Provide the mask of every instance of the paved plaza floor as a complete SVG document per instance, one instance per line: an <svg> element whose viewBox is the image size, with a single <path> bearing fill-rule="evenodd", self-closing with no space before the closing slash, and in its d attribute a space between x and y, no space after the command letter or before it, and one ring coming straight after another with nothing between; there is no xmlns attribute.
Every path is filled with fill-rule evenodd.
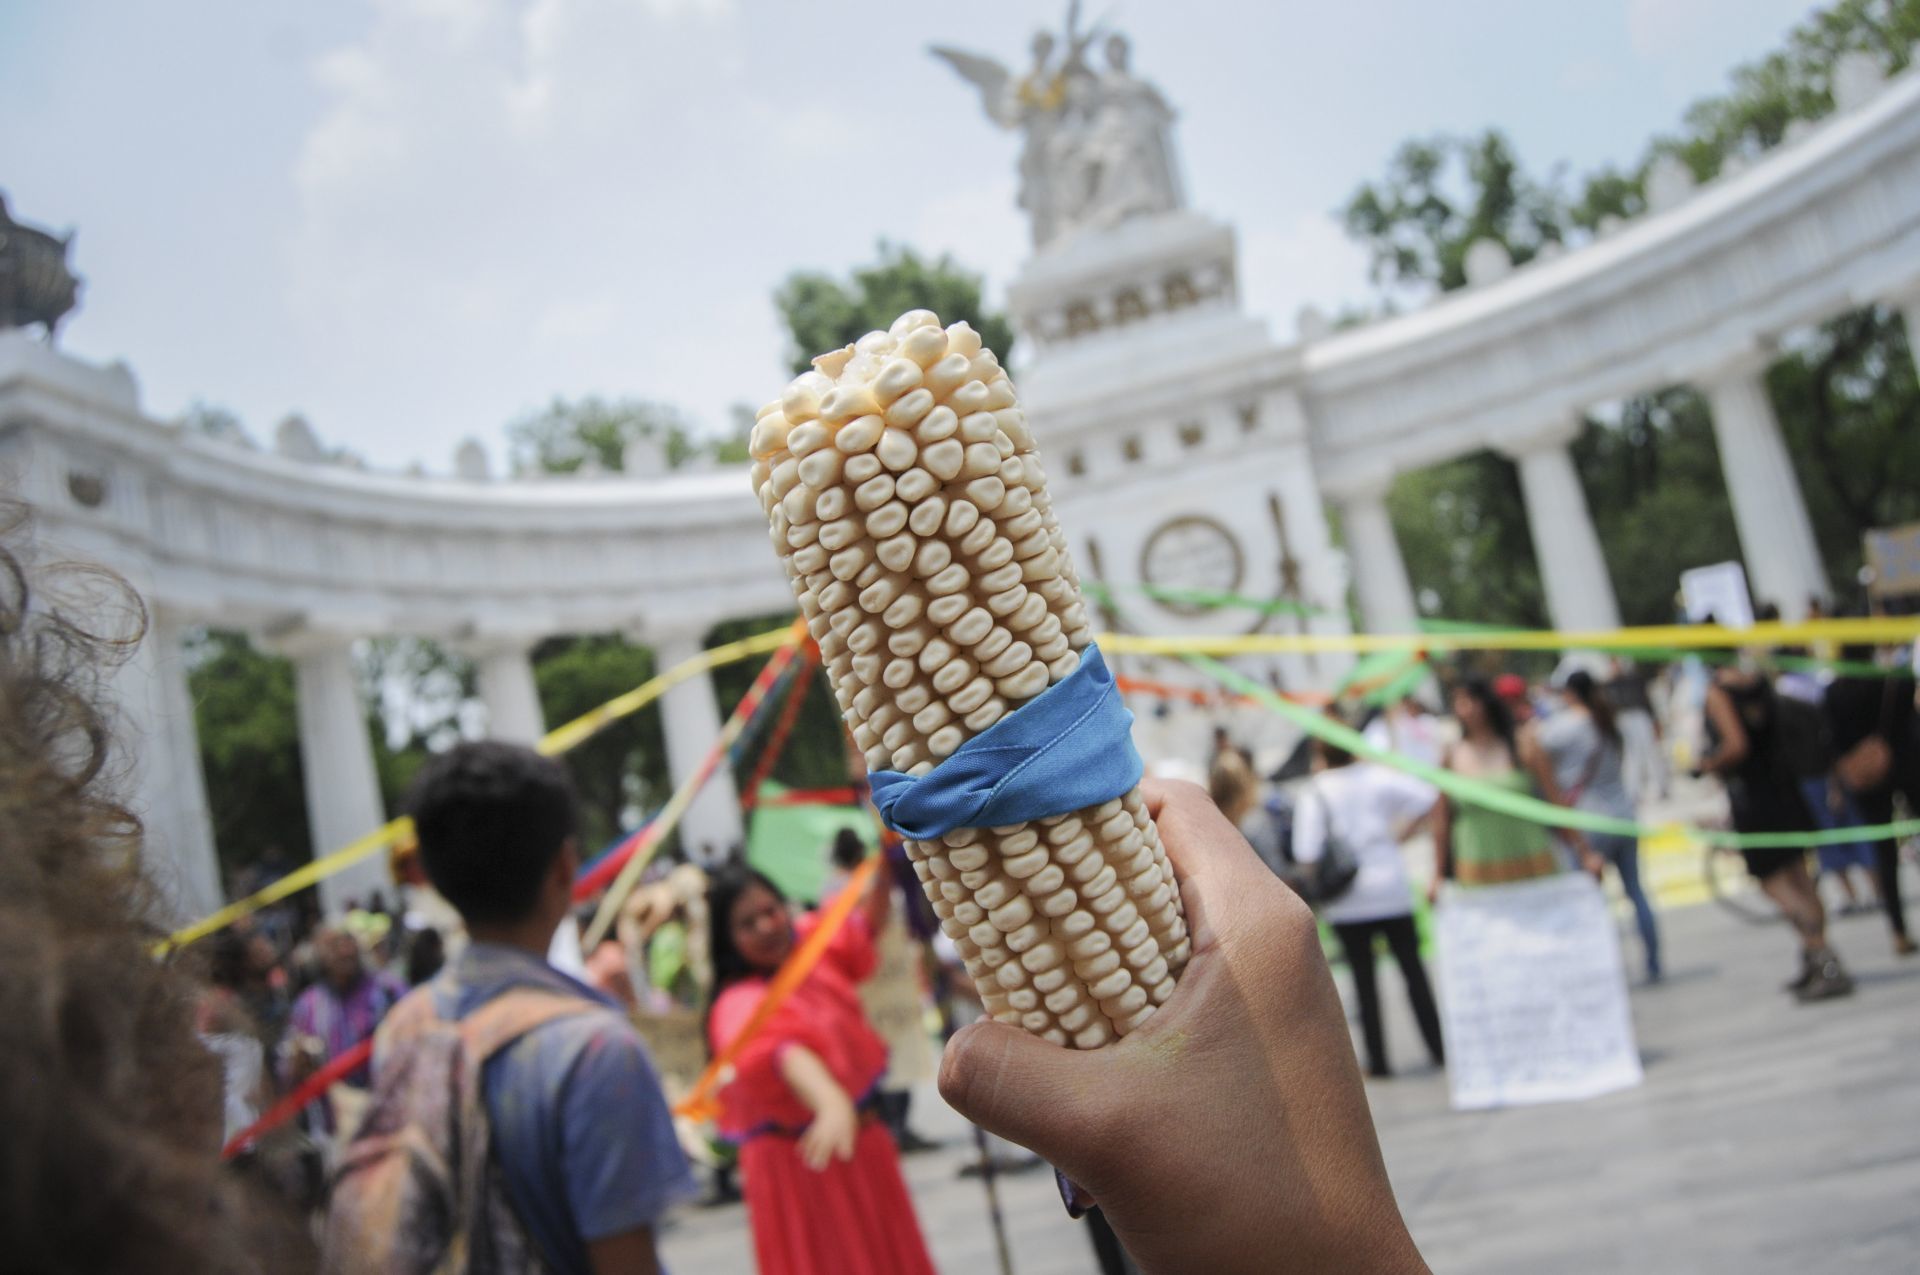
<svg viewBox="0 0 1920 1275"><path fill-rule="evenodd" d="M1382 970L1390 1052L1408 1070L1368 1090L1395 1187L1417 1240L1437 1272L1775 1272L1920 1271L1920 958L1895 959L1879 914L1836 919L1833 937L1860 982L1854 998L1815 1006L1797 1006L1778 988L1791 971L1790 938L1780 925L1753 925L1708 902L1663 912L1669 978L1660 987L1633 986L1632 1005L1647 1077L1642 1088L1586 1102L1471 1114L1450 1112L1444 1076L1426 1067L1394 970ZM928 1085L915 1099L914 1123L947 1146L905 1160L909 1181L940 1270L961 1275L992 1275L998 1268L981 1186L955 1174L972 1153L966 1127ZM1021 1275L1062 1275L1095 1271L1086 1234L1062 1212L1049 1172L1000 1180L1013 1271ZM678 1275L753 1270L744 1213L734 1206L684 1213L664 1237L665 1260ZM1637 968L1637 949L1626 936L1629 966ZM1907 897L1920 895L1909 869Z"/></svg>

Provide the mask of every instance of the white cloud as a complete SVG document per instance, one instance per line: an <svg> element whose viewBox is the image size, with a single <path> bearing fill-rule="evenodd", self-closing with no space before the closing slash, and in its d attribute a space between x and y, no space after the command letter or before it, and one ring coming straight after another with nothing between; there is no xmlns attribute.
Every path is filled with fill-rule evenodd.
<svg viewBox="0 0 1920 1275"><path fill-rule="evenodd" d="M728 404L778 382L780 337L766 297L779 269L751 251L728 252L725 227L847 135L847 123L822 105L791 112L738 86L719 85L691 111L683 90L686 66L736 67L728 4L661 0L643 7L590 0L537 0L521 11L435 0L383 0L366 32L313 68L329 102L307 135L293 172L300 200L290 259L292 308L303 337L353 372L314 414L324 433L353 435L361 412L391 420L394 394L412 397L407 428L423 442L491 432L507 415L554 394L629 393L683 404L706 426L724 426Z"/></svg>

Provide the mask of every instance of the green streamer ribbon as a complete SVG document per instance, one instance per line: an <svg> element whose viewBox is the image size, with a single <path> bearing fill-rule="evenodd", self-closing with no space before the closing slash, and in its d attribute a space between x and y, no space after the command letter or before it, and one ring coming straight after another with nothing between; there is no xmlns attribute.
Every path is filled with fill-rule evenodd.
<svg viewBox="0 0 1920 1275"><path fill-rule="evenodd" d="M1741 849L1796 848L1903 838L1920 832L1920 819L1812 832L1741 833L1673 824L1650 826L1628 819L1558 806L1537 797L1521 794L1372 745L1360 734L1313 709L1286 701L1258 682L1216 660L1202 655L1186 655L1181 658L1220 684L1261 704L1311 735L1366 760L1386 765L1421 778L1452 799L1538 824L1641 839L1677 834L1704 842Z"/></svg>

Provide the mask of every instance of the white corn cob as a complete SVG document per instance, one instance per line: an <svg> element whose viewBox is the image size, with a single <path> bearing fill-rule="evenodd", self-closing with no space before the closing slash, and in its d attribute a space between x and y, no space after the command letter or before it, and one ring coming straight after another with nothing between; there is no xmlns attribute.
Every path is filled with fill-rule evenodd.
<svg viewBox="0 0 1920 1275"><path fill-rule="evenodd" d="M870 766L924 775L936 762L1075 669L1092 635L1064 537L1051 510L1042 470L1010 380L965 322L942 329L936 315L917 309L843 350L822 356L759 414L751 438L753 484L855 740ZM1008 827L957 830L936 842L907 842L907 849L943 929L955 941L991 1015L1063 1045L1093 1049L1139 1026L1170 993L1191 949L1173 873L1136 789L1097 807Z"/></svg>

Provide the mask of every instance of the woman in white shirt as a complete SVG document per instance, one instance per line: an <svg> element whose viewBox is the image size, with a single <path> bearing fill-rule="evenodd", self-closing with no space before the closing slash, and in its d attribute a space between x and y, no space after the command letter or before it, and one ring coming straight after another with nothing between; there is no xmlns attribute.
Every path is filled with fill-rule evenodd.
<svg viewBox="0 0 1920 1275"><path fill-rule="evenodd" d="M1402 831L1434 807L1438 795L1430 785L1386 766L1358 761L1350 754L1322 741L1315 741L1317 771L1295 809L1292 850L1297 863L1310 864L1321 860L1331 832L1353 857L1359 869L1350 887L1320 910L1340 941L1352 974L1359 1003L1369 1074L1384 1078L1393 1074L1388 1062L1374 968L1374 937L1383 935L1402 972L1416 1020L1434 1065L1444 1065L1439 1019L1430 983L1422 961L1412 911L1412 889L1399 846Z"/></svg>

